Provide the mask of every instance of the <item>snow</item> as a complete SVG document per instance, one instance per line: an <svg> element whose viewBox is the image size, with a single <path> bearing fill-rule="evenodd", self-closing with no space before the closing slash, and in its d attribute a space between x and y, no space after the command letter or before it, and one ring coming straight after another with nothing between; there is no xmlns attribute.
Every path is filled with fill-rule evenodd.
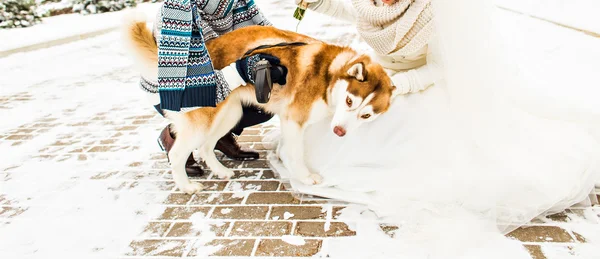
<svg viewBox="0 0 600 259"><path fill-rule="evenodd" d="M581 259L600 258L600 251L596 245L590 244L583 244L571 248L564 246L547 246L541 248L543 252L547 259L561 259L565 258L574 259Z"/></svg>
<svg viewBox="0 0 600 259"><path fill-rule="evenodd" d="M225 214L229 214L232 210L231 208L224 208L226 209L221 209L221 210L220 212L225 215Z"/></svg>
<svg viewBox="0 0 600 259"><path fill-rule="evenodd" d="M303 238L299 236L285 235L281 237L284 242L297 246L300 246L305 245L306 242L305 242L304 238Z"/></svg>
<svg viewBox="0 0 600 259"><path fill-rule="evenodd" d="M218 251L222 248L222 245L210 245L208 244L217 238L216 233L212 232L211 225L214 224L220 227L226 223L220 221L216 222L211 221L207 220L205 214L200 212L198 212L193 214L190 218L192 222L192 228L201 232L197 240L190 246L186 247L186 252L190 252L192 248L196 248L197 258L205 258L210 255Z"/></svg>
<svg viewBox="0 0 600 259"><path fill-rule="evenodd" d="M246 185L245 189L248 190L256 191L260 191L262 187L261 185L247 184L249 185Z"/></svg>
<svg viewBox="0 0 600 259"><path fill-rule="evenodd" d="M294 217L294 214L293 214L289 212L285 212L284 215L284 219L286 219L286 220L291 218Z"/></svg>
<svg viewBox="0 0 600 259"><path fill-rule="evenodd" d="M229 188L230 191L234 192L232 196L234 198L245 198L249 191L246 190L245 191L240 182L231 182L228 188Z"/></svg>
<svg viewBox="0 0 600 259"><path fill-rule="evenodd" d="M122 25L124 16L132 11L132 9L126 9L119 11L85 16L78 14L68 14L45 18L41 24L27 28L11 30L0 30L0 39L4 39L0 43L0 53L14 49L40 44L72 37L78 37L85 34L90 33L116 29ZM154 18L161 4L158 3L141 3L134 9L146 14L150 18ZM24 36L26 35L35 35L33 36Z"/></svg>
<svg viewBox="0 0 600 259"><path fill-rule="evenodd" d="M331 225L331 221L327 220L324 225L324 231L326 232L330 230Z"/></svg>
<svg viewBox="0 0 600 259"><path fill-rule="evenodd" d="M600 10L600 2L596 0L530 0L526 1L518 0L497 0L498 6L507 8L564 25L583 30L600 34L600 18L597 11Z"/></svg>
<svg viewBox="0 0 600 259"><path fill-rule="evenodd" d="M97 155L92 161L78 161L74 158L59 163L30 158L40 149L55 141L58 135L82 134L72 127L60 125L28 141L26 145L10 147L0 141L1 154L0 167L3 171L12 166L10 177L0 181L0 194L7 194L13 205L27 209L21 215L0 225L0 258L115 258L126 250L130 242L138 236L148 220L156 218L164 209L162 202L167 195L150 182L141 182L133 191L107 191L113 181L93 181L89 178L101 172L125 168L133 161L143 161L158 150L155 141L157 130L151 126L139 128L129 144L140 147L136 152L111 152ZM25 91L33 94L35 99L0 111L0 132L6 131L47 116L61 117L65 109L75 109L69 119L85 121L97 113L120 107L126 108L113 119L117 121L129 116L143 114L150 110L136 86L137 74L131 67L132 63L120 46L118 32L46 49L16 54L0 59L0 95L6 96ZM421 223L427 226L419 231L401 220L395 222L400 228L393 239L383 233L379 226L381 219L366 206L350 205L341 211L338 219L358 233L356 237L328 239L325 252L332 258L419 258L425 253L433 258L437 255L456 255L463 247L473 248L463 258L522 258L527 255L518 242L505 239L494 231L476 236L454 235L490 227L476 221L456 222L450 218L444 221L425 221L433 216L424 214ZM597 79L598 55L593 53L581 60L578 56L559 47L575 41L575 49L596 49L599 39L563 29L533 25L520 34L532 34L542 40L527 42L517 56L526 54L561 66L531 68L535 72L577 74L577 78L566 78L562 83L570 86L569 91L579 91L579 83ZM11 49L96 31L115 29L126 11L85 16L75 14L47 18L44 23L30 28L0 31L0 53ZM504 0L507 6L594 32L600 32L597 13L598 1L590 0L530 0L526 1ZM579 244L571 251L555 247L542 247L548 258L565 258L572 255L581 258L599 258L597 248L600 243L599 223L593 209L585 209L586 218L575 217L560 226L583 235L590 243ZM309 11L299 27L300 32L335 43L348 44L360 50L368 49L355 35L353 27ZM224 226L224 222L209 221L204 213L195 213L190 218L194 228L202 233L187 251L196 247L199 258L205 258L223 247L207 245L217 237L210 225ZM296 20L292 19L290 4L283 8L275 1L257 1L267 16L280 28L295 30ZM332 192L330 197L368 204L369 195ZM235 197L244 198L247 193L239 182L232 182L229 187ZM113 133L109 126L99 125L92 135L97 139ZM282 240L293 245L305 245L304 238L296 236L283 236ZM152 18L159 4L140 4L140 8ZM583 100L570 100L574 103L587 103L592 107L597 101L597 96L590 96ZM516 19L506 26L516 26L515 23L534 24L532 20ZM430 236L438 237L411 244L405 241ZM589 64L579 71L565 64ZM156 251L172 249L175 243L168 243ZM318 195L316 188L306 188L301 191ZM208 197L209 203L220 196L217 192ZM283 218L287 220L295 215L286 211ZM328 220L323 227L327 231L332 223ZM229 209L222 209L220 213L229 214ZM550 58L545 51L555 53ZM275 118L269 124L278 125ZM328 30L324 23L336 30ZM527 51L533 48L542 49L538 51ZM551 93L561 98L562 93ZM432 246L441 249L429 251ZM248 184L247 190L256 187Z"/></svg>
<svg viewBox="0 0 600 259"><path fill-rule="evenodd" d="M207 198L207 202L210 203L214 202L213 201L219 197L219 194L217 193L213 193Z"/></svg>

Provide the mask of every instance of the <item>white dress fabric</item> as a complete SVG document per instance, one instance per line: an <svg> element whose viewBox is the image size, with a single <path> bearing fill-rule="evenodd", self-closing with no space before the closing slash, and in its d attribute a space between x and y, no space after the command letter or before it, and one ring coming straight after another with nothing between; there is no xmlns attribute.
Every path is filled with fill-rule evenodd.
<svg viewBox="0 0 600 259"><path fill-rule="evenodd" d="M321 174L326 179L324 184L346 191L369 193L373 198L370 205L379 215L390 216L401 210L405 216L424 210L464 210L488 221L493 221L502 233L508 232L541 214L559 212L577 203L590 201L590 193L600 178L600 114L562 105L554 100L543 98L544 92L528 91L526 85L536 83L527 79L507 57L511 56L498 39L490 3L476 0L452 1L433 1L436 31L430 44L428 61L443 78L424 92L397 97L386 114L341 138L331 132L329 119L308 127L306 135L306 160L312 170ZM597 95L598 92L568 93L564 95ZM546 85L547 88L565 87L560 85Z"/></svg>

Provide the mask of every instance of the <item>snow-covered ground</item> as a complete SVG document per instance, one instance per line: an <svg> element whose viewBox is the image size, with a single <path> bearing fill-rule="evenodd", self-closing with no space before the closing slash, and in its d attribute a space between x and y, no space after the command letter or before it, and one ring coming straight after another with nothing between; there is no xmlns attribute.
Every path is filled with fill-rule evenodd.
<svg viewBox="0 0 600 259"><path fill-rule="evenodd" d="M567 26L600 35L600 16L597 15L600 10L600 2L595 0L529 0L525 1L519 0L497 0L499 6L512 10Z"/></svg>
<svg viewBox="0 0 600 259"><path fill-rule="evenodd" d="M42 23L27 28L6 30L0 30L0 58L3 52L39 44L48 44L53 42L72 38L76 39L87 34L91 34L113 30L118 27L122 23L124 15L128 13L132 9L127 9L117 12L111 12L92 15L70 14L44 18ZM152 16L156 13L156 9L161 5L158 3L142 3L134 10L146 13Z"/></svg>
<svg viewBox="0 0 600 259"><path fill-rule="evenodd" d="M182 203L163 200L178 195L170 180L165 157L158 149L155 139L164 122L145 101L137 85L137 74L119 41L120 33L114 32L105 35L46 49L16 54L0 59L0 154L0 258L100 258L191 255L193 250L198 256L215 252L219 248L203 246L214 238L224 238L208 229L205 218L223 215L215 224L231 223L224 236L235 236L234 222L238 224L237 209L260 208L247 201L259 191L251 186L260 185L263 191L273 191L273 196L288 194L277 187L268 190L267 186L277 180L263 179L269 170L261 167L252 184L242 185L246 179L220 187L220 182L212 182L217 186L207 201L228 195L241 195L244 204L227 207L210 207L209 211L197 212L186 219L175 218L157 219L166 208L204 209L191 198ZM533 70L578 75L563 82L573 92L584 82L598 84L597 72L600 67L600 38L506 11L506 29L522 40L513 43L521 50L514 55L542 61L543 66L529 66ZM252 240L249 251L254 255L267 255L268 249L275 251L288 245L300 247L319 247L321 256L334 249L352 251L347 247L340 247L336 234L357 231L360 238L354 245L359 249L370 249L369 238L383 234L363 227L355 222L373 222L372 215L363 212L360 207L351 206L336 217L333 205L317 205L316 217L302 218L301 212L312 211L314 204L299 211L291 211L297 204L292 204L278 215L276 206L268 201L260 204L267 208L265 224L289 223L279 245L263 241L274 238L263 234L246 235ZM576 233L581 234L591 244L600 242L599 208L574 208L558 220L545 218L533 224L530 232L514 237L535 251L539 249L549 258L563 258L583 246ZM67 15L27 29L0 31L0 51L24 45L86 32L92 26L116 26L122 16L121 12L86 17ZM358 39L351 25L309 12L299 26L299 32L334 43L351 45L360 50L366 50L366 45ZM292 18L293 0L256 0L258 5L277 27L294 30L298 22ZM599 31L591 10L597 10L595 1L580 0L580 12L574 8L569 17L560 12L549 11L544 14L556 19L567 20L586 30ZM188 237L174 237L167 234L178 224L190 223L205 234ZM300 238L296 229L302 230L303 224L323 223L326 232L331 227L334 234L321 234ZM135 248L131 240L156 238L161 246ZM563 10L566 1L544 1L547 10ZM162 234L144 232L144 226L165 226ZM569 101L595 105L597 97L590 97ZM521 6L540 6L539 1L527 0ZM159 5L142 5L149 14ZM334 229L334 224L347 224L349 229ZM260 166L247 164L253 171ZM561 93L547 93L558 98ZM69 31L65 29L67 25L75 26ZM182 253L172 252L180 248Z"/></svg>

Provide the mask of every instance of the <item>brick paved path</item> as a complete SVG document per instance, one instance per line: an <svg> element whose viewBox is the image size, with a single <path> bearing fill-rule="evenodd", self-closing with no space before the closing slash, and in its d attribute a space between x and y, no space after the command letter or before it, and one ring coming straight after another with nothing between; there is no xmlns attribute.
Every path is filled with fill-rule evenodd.
<svg viewBox="0 0 600 259"><path fill-rule="evenodd" d="M235 168L236 174L231 180L218 180L209 172L192 180L202 182L206 188L201 194L186 195L176 189L172 180L165 154L158 149L155 139L166 122L145 103L136 85L137 74L118 43L118 34L112 33L98 38L0 59L0 71L9 76L0 77L0 116L3 120L0 130L0 258L33 258L37 257L56 258L60 255L109 258L223 256L312 256L318 254L330 239L355 235L355 222L342 221L337 217L346 204L290 192L269 167L264 155L273 146L261 139L273 126L248 128L239 139L243 146L261 151L261 160L241 162L222 159L226 165ZM510 236L523 242L536 259L563 253L587 241L584 235L575 231L575 227L598 228L600 221L600 208L575 207L557 215L534 220L529 227L516 230ZM311 35L333 41L350 43L354 41L343 23L329 23L323 27L306 29ZM381 229L393 237L397 227L381 223ZM287 17L292 8L288 6L281 15ZM289 236L304 237L302 242ZM267 13L274 5L264 8Z"/></svg>

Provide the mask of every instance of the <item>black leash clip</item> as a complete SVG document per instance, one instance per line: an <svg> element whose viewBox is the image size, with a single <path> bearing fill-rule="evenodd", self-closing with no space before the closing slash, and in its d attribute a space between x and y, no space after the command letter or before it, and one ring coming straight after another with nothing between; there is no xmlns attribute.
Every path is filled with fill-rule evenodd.
<svg viewBox="0 0 600 259"><path fill-rule="evenodd" d="M256 97L258 102L263 104L268 102L270 99L272 87L271 74L271 64L266 60L260 60L255 66L256 70L255 83L255 91Z"/></svg>

